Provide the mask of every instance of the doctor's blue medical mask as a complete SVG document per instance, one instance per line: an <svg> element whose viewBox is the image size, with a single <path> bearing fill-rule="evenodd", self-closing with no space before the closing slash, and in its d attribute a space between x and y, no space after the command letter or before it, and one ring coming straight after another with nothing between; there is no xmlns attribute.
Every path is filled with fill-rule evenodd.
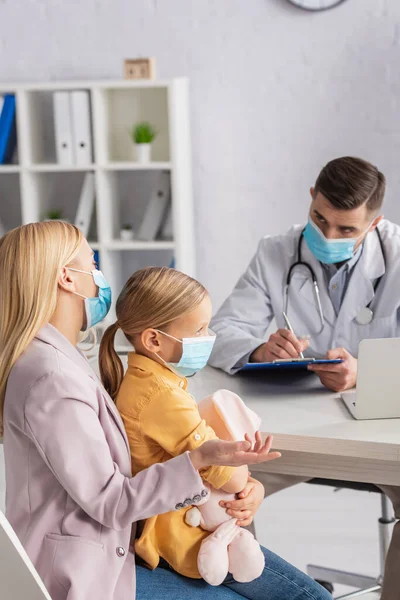
<svg viewBox="0 0 400 600"><path fill-rule="evenodd" d="M157 355L171 370L176 372L179 376L187 377L191 376L206 366L209 359L217 336L214 334L207 336L192 337L184 338L181 340L158 329L156 331L172 339L181 343L183 347L181 359L178 363L172 363L165 361L157 354Z"/></svg>
<svg viewBox="0 0 400 600"><path fill-rule="evenodd" d="M107 315L111 306L112 296L111 289L100 270L85 271L69 267L67 269L93 276L95 285L99 288L98 296L93 298L89 298L77 292L73 292L74 294L84 298L85 311L86 315L86 322L80 331L86 331L103 320Z"/></svg>
<svg viewBox="0 0 400 600"><path fill-rule="evenodd" d="M319 228L310 217L304 231L303 235L308 247L317 260L325 264L334 264L344 262L348 260L353 256L356 243L369 230L373 222L370 223L365 231L361 235L356 238L327 239Z"/></svg>

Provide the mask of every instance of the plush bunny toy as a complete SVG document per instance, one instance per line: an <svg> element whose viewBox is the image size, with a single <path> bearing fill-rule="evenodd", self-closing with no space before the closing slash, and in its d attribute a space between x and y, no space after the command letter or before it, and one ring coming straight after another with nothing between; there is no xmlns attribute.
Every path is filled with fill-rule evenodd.
<svg viewBox="0 0 400 600"><path fill-rule="evenodd" d="M199 526L204 530L212 532L202 543L198 557L198 569L202 578L210 584L216 586L222 584L229 571L236 581L245 583L253 580L260 576L265 565L264 556L258 543L250 532L236 525L236 519L229 516L219 504L221 500L225 501L234 500L235 496L221 490L217 490L209 486L209 494L201 503L187 511L185 518L187 524L194 527ZM247 408L239 396L227 390L219 390L212 395L199 402L198 406L201 417L211 426L220 439L242 441L246 432L254 440L255 432L260 428L261 420L254 412Z"/></svg>

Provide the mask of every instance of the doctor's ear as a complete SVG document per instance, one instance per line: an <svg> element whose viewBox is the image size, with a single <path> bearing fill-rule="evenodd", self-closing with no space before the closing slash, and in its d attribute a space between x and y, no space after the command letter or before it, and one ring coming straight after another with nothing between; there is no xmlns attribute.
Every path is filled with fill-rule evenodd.
<svg viewBox="0 0 400 600"><path fill-rule="evenodd" d="M310 188L310 194L313 201L315 197L315 188L313 187Z"/></svg>
<svg viewBox="0 0 400 600"><path fill-rule="evenodd" d="M75 290L75 283L71 275L71 273L69 269L65 267L64 266L61 270L58 280L58 287L63 290L69 292L74 292Z"/></svg>
<svg viewBox="0 0 400 600"><path fill-rule="evenodd" d="M371 231L373 231L381 221L384 217L384 215L378 215L374 220L371 227Z"/></svg>
<svg viewBox="0 0 400 600"><path fill-rule="evenodd" d="M145 349L151 352L156 352L156 353L160 351L159 333L155 330L150 328L145 330L141 333L140 338L141 342Z"/></svg>

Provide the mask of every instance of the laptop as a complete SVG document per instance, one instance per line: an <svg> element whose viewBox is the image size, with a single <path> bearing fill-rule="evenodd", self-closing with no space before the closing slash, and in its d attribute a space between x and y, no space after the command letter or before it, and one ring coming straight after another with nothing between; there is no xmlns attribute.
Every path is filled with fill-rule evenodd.
<svg viewBox="0 0 400 600"><path fill-rule="evenodd" d="M356 389L341 393L341 397L353 417L358 420L400 418L400 338L388 338L384 339L366 339L361 341L359 345L358 368Z"/></svg>

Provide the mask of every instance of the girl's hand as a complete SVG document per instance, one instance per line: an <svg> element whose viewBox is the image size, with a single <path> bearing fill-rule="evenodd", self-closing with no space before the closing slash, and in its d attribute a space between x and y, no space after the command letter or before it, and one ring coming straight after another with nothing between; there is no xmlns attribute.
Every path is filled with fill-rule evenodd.
<svg viewBox="0 0 400 600"><path fill-rule="evenodd" d="M269 435L263 445L260 432L256 432L255 436L255 440L254 448L249 437L246 433L246 441L238 442L230 442L217 439L207 441L197 448L189 453L192 462L195 469L200 470L212 466L232 466L236 467L244 465L257 464L273 460L281 456L280 452L270 452L273 437Z"/></svg>
<svg viewBox="0 0 400 600"><path fill-rule="evenodd" d="M233 501L227 502L221 501L220 506L227 509L227 514L237 519L237 525L244 527L250 525L264 498L265 491L263 485L258 481L250 477L249 480L243 491L238 494L238 499Z"/></svg>

